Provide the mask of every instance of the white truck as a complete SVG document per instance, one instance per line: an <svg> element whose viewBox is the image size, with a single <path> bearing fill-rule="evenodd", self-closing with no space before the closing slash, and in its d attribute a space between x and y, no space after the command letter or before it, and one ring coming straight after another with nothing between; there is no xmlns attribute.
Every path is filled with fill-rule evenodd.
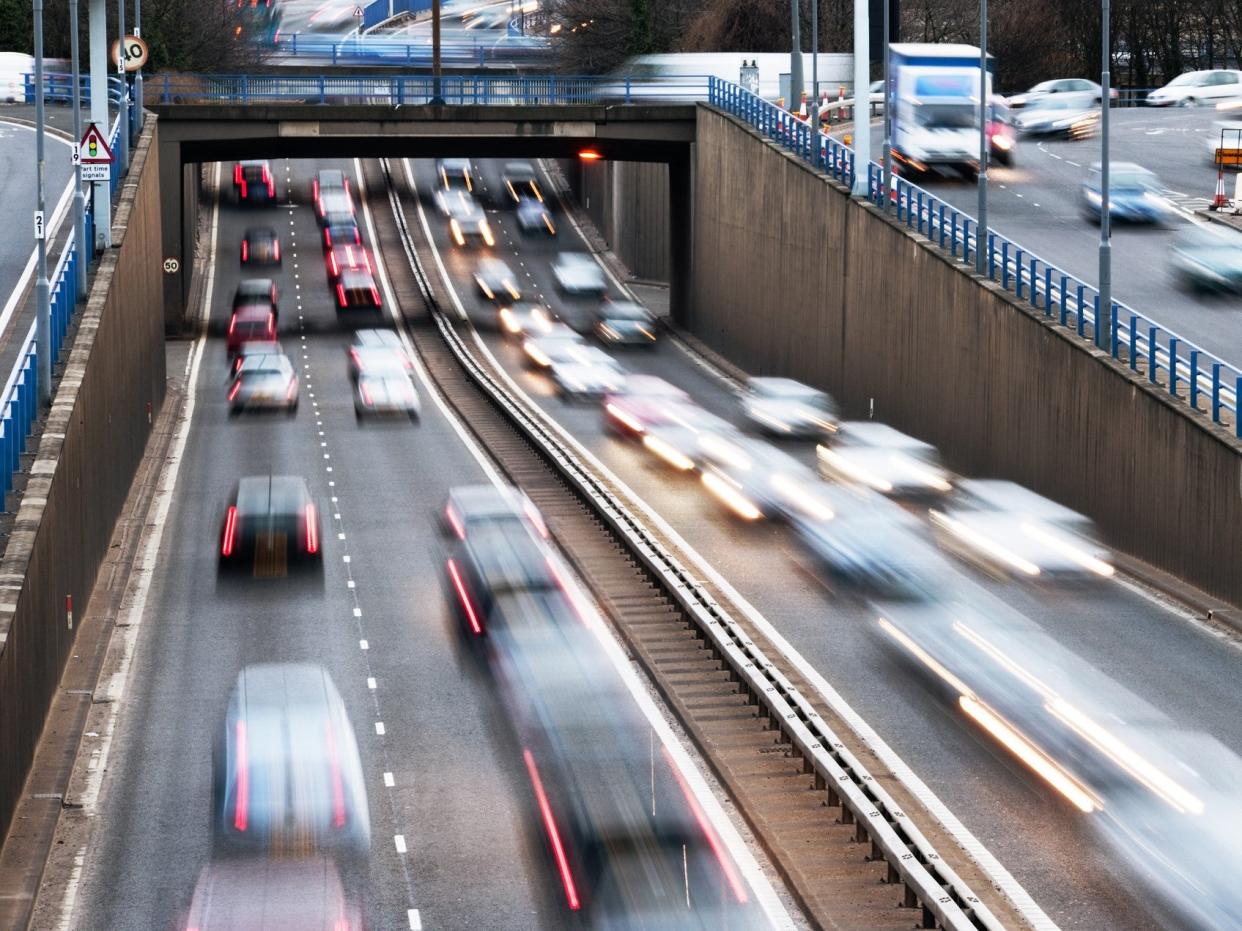
<svg viewBox="0 0 1242 931"><path fill-rule="evenodd" d="M909 174L951 170L973 177L978 173L980 138L979 126L980 54L978 47L955 44L895 43L891 46L890 69L891 93L894 99L891 136L893 158L896 166ZM991 77L989 73L987 91L991 94Z"/></svg>

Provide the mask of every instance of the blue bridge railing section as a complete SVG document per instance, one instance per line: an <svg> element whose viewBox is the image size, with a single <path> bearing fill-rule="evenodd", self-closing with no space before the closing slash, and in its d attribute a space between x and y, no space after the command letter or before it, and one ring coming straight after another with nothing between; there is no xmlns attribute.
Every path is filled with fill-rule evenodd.
<svg viewBox="0 0 1242 931"><path fill-rule="evenodd" d="M984 243L986 276L1018 298L1107 352L1133 370L1219 424L1232 424L1236 436L1242 437L1242 418L1238 414L1242 388L1242 371L1125 304L1112 300L1110 313L1101 314L1098 290L989 228ZM746 121L750 126L836 179L852 186L853 156L844 146L789 114L736 85L713 77L710 81L709 102ZM969 267L975 267L979 236L976 219L903 178L894 176L888 192L883 191L882 167L873 162L868 165L868 197L880 207L887 200L899 221Z"/></svg>
<svg viewBox="0 0 1242 931"><path fill-rule="evenodd" d="M295 58L334 64L362 63L393 66L416 65L430 67L433 53L430 41L414 39L408 36L375 34L361 35L355 33L341 37L291 33L281 33L272 48L272 55L278 58ZM505 36L475 41L445 41L441 47L441 61L447 67L485 67L548 60L554 48L547 38L535 36ZM364 28L370 28L387 16L369 23L367 14L378 5L373 3L371 8L364 9ZM386 11L388 0L378 0ZM414 0L411 6L418 8L418 1Z"/></svg>
<svg viewBox="0 0 1242 931"><path fill-rule="evenodd" d="M21 456L26 450L32 427L38 416L38 361L37 320L31 322L0 398L0 503L4 503L21 465ZM79 255L74 235L70 234L51 275L50 326L50 347L53 364L59 358L73 318L78 309L77 289L79 263L91 261L92 255ZM85 241L92 252L94 240L94 213L89 197L85 213ZM123 122L119 114L110 131L109 143L114 152L119 149ZM118 159L112 163L110 190L113 197L125 172ZM63 222L72 224L71 212Z"/></svg>
<svg viewBox="0 0 1242 931"><path fill-rule="evenodd" d="M270 103L413 105L430 103L435 93L434 79L428 75L258 75L174 74L152 77L147 83L148 100L164 104L193 103ZM500 105L591 104L707 100L710 82L707 76L686 76L668 80L558 75L467 74L441 77L441 97L448 105Z"/></svg>

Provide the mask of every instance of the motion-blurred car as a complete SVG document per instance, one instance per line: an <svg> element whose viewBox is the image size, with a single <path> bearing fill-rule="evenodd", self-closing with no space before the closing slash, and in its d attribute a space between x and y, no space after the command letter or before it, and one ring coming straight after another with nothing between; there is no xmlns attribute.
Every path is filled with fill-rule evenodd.
<svg viewBox="0 0 1242 931"><path fill-rule="evenodd" d="M625 375L615 362L602 353L598 356L585 361L556 361L548 368L548 373L560 397L567 400L576 400L598 398L622 390L625 382Z"/></svg>
<svg viewBox="0 0 1242 931"><path fill-rule="evenodd" d="M233 188L239 202L247 204L268 204L276 201L276 190L273 175L268 160L246 160L235 163L233 177Z"/></svg>
<svg viewBox="0 0 1242 931"><path fill-rule="evenodd" d="M331 225L339 225L339 221L347 217L352 220L356 217L356 212L352 197L343 189L327 189L321 191L315 203L316 216L322 226Z"/></svg>
<svg viewBox="0 0 1242 931"><path fill-rule="evenodd" d="M656 376L637 374L628 376L623 390L605 396L603 403L604 425L609 434L640 437L649 426L666 422L676 415L678 408L691 403L687 392Z"/></svg>
<svg viewBox="0 0 1242 931"><path fill-rule="evenodd" d="M473 191L473 179L471 166L469 158L443 158L436 161L436 171L440 178L443 191L463 190L468 193Z"/></svg>
<svg viewBox="0 0 1242 931"><path fill-rule="evenodd" d="M587 346L582 337L568 326L557 322L542 332L528 334L523 340L524 365L545 370L556 362L571 362L582 361Z"/></svg>
<svg viewBox="0 0 1242 931"><path fill-rule="evenodd" d="M631 346L654 347L657 339L657 328L653 315L642 305L634 301L605 299L601 302L597 311L594 329L595 334L602 343L609 346Z"/></svg>
<svg viewBox="0 0 1242 931"><path fill-rule="evenodd" d="M528 162L505 162L502 171L502 179L508 193L513 202L520 205L521 201L526 198L532 198L541 204L544 200L534 166Z"/></svg>
<svg viewBox="0 0 1242 931"><path fill-rule="evenodd" d="M370 256L365 246L349 242L332 246L325 255L325 263L329 283L334 285L344 271L362 271L368 273L373 273L373 269Z"/></svg>
<svg viewBox="0 0 1242 931"><path fill-rule="evenodd" d="M412 373L414 368L412 359L396 331L381 329L360 329L355 332L353 341L348 351L350 378L355 381L362 373L397 372Z"/></svg>
<svg viewBox="0 0 1242 931"><path fill-rule="evenodd" d="M330 191L338 190L348 195L350 191L349 177L342 169L318 169L312 183L312 201L318 202L321 194Z"/></svg>
<svg viewBox="0 0 1242 931"><path fill-rule="evenodd" d="M468 242L484 244L489 247L495 245L495 238L490 224L481 205L470 195L464 191L440 192L439 200L443 214L448 218L449 231L454 243L459 246L465 246Z"/></svg>
<svg viewBox="0 0 1242 931"><path fill-rule="evenodd" d="M545 234L554 238L557 234L557 229L547 205L542 202L529 197L523 197L518 203L515 214L517 223L522 233L534 233Z"/></svg>
<svg viewBox="0 0 1242 931"><path fill-rule="evenodd" d="M475 281L480 291L490 301L517 301L521 299L522 294L518 279L508 264L503 260L493 256L488 256L479 260L474 275Z"/></svg>
<svg viewBox="0 0 1242 931"><path fill-rule="evenodd" d="M665 465L678 472L690 473L698 467L702 457L701 446L706 437L727 438L737 433L731 424L692 403L684 404L669 404L665 417L659 421L646 423L642 438L643 447Z"/></svg>
<svg viewBox="0 0 1242 931"><path fill-rule="evenodd" d="M274 339L249 341L242 343L233 358L230 375L234 375L240 370L246 359L255 356L276 354L283 355L284 351L280 342Z"/></svg>
<svg viewBox="0 0 1242 931"><path fill-rule="evenodd" d="M1146 105L1159 107L1170 106L1190 107L1202 105L1213 105L1221 101L1242 96L1242 71L1227 69L1213 69L1184 73L1164 86L1150 92L1146 98Z"/></svg>
<svg viewBox="0 0 1242 931"><path fill-rule="evenodd" d="M707 434L698 444L702 485L721 503L743 520L756 520L764 517L777 519L803 517L830 521L835 513L830 500L830 487L819 478L812 469L763 440L734 433L723 436Z"/></svg>
<svg viewBox="0 0 1242 931"><path fill-rule="evenodd" d="M220 557L221 566L255 567L265 572L277 570L291 560L304 559L321 564L320 526L318 510L303 477L290 475L261 475L241 478L226 511L221 532Z"/></svg>
<svg viewBox="0 0 1242 931"><path fill-rule="evenodd" d="M851 421L839 424L838 432L830 446L817 445L817 460L821 474L830 479L848 484L868 487L888 496L917 498L943 495L952 489L949 473L941 466L934 447L878 422Z"/></svg>
<svg viewBox="0 0 1242 931"><path fill-rule="evenodd" d="M299 380L289 358L282 354L251 354L245 357L227 393L230 414L237 414L243 411L261 409L285 411L290 414L295 414L298 406Z"/></svg>
<svg viewBox="0 0 1242 931"><path fill-rule="evenodd" d="M226 337L227 350L230 356L236 355L243 343L255 341L262 342L276 340L277 322L275 313L266 304L242 305L231 315Z"/></svg>
<svg viewBox="0 0 1242 931"><path fill-rule="evenodd" d="M247 228L243 236L240 248L240 262L244 266L282 265L281 250L279 237L275 231L269 228Z"/></svg>
<svg viewBox="0 0 1242 931"><path fill-rule="evenodd" d="M796 535L818 571L823 572L829 584L846 587L865 597L887 600L921 600L941 597L953 575L952 565L924 538L919 521L899 505L872 491L828 486L828 502L834 513L832 520L800 515L790 519Z"/></svg>
<svg viewBox="0 0 1242 931"><path fill-rule="evenodd" d="M517 523L545 540L548 536L548 529L537 507L525 493L513 486L501 487L488 484L466 486L456 486L450 490L444 511L446 530L450 531L459 539L465 539L468 534L500 524Z"/></svg>
<svg viewBox="0 0 1242 931"><path fill-rule="evenodd" d="M275 282L268 278L257 278L239 281L233 298L232 309L234 313L246 306L259 306L271 311L278 319L279 315L278 300L278 292Z"/></svg>
<svg viewBox="0 0 1242 931"><path fill-rule="evenodd" d="M547 334L555 321L555 314L551 309L542 304L531 302L517 302L507 306L501 306L498 311L498 322L500 331L506 336L519 337L529 334Z"/></svg>
<svg viewBox="0 0 1242 931"><path fill-rule="evenodd" d="M1112 163L1110 170L1109 197L1109 215L1112 220L1136 223L1169 224L1178 216L1172 204L1161 192L1159 180L1154 173L1134 163ZM1082 186L1084 214L1094 222L1100 222L1102 200L1101 163L1093 163Z"/></svg>
<svg viewBox="0 0 1242 931"><path fill-rule="evenodd" d="M1000 97L994 97L990 103L987 130L990 157L1001 165L1011 167L1015 164L1017 148L1017 134L1014 123L1014 115Z"/></svg>
<svg viewBox="0 0 1242 931"><path fill-rule="evenodd" d="M836 433L839 418L835 402L824 392L791 379L778 377L756 377L749 379L741 404L744 416L763 433L776 436L799 437L819 437Z"/></svg>
<svg viewBox="0 0 1242 931"><path fill-rule="evenodd" d="M607 283L603 270L591 255L584 253L573 253L565 252L558 255L552 269L559 287L566 293L573 296L592 296L603 297L607 292Z"/></svg>
<svg viewBox="0 0 1242 931"><path fill-rule="evenodd" d="M324 234L323 247L325 252L337 245L348 243L361 246L362 242L361 234L356 222L351 219L349 221L329 225L324 227Z"/></svg>
<svg viewBox="0 0 1242 931"><path fill-rule="evenodd" d="M335 294L338 311L357 310L379 311L382 306L380 294L373 275L369 272L361 270L342 271L335 285Z"/></svg>
<svg viewBox="0 0 1242 931"><path fill-rule="evenodd" d="M485 635L496 622L494 614L515 611L527 614L549 614L556 617L563 616L566 599L549 546L526 522L512 520L494 520L475 524L464 537L458 535L446 563L447 578L454 597L463 635L470 640Z"/></svg>
<svg viewBox="0 0 1242 931"><path fill-rule="evenodd" d="M1192 289L1214 291L1242 292L1242 235L1230 228L1211 224L1195 223L1175 235L1170 248L1171 262L1174 273L1181 284Z"/></svg>
<svg viewBox="0 0 1242 931"><path fill-rule="evenodd" d="M302 929L306 931L364 931L361 905L347 892L337 867L330 858L275 859L265 856L225 857L214 860L199 874L185 923L179 926L180 931L238 931L243 928L262 929Z"/></svg>
<svg viewBox="0 0 1242 931"><path fill-rule="evenodd" d="M956 495L929 512L937 541L947 550L993 574L1004 577L1047 580L1073 580L1111 577L1114 573L1107 550L1096 541L1092 522L1082 515L1009 481L971 479L958 482Z"/></svg>
<svg viewBox="0 0 1242 931"><path fill-rule="evenodd" d="M1087 138L1095 133L1100 119L1100 110L1091 106L1081 98L1057 96L1041 99L1031 105L1015 118L1014 125L1022 135L1059 135L1075 140Z"/></svg>
<svg viewBox="0 0 1242 931"><path fill-rule="evenodd" d="M365 371L356 379L355 404L355 416L360 420L364 417L391 415L406 416L416 421L421 415L421 406L418 393L407 372L401 368L375 372Z"/></svg>
<svg viewBox="0 0 1242 931"><path fill-rule="evenodd" d="M22 52L0 52L0 103L25 103L28 83L35 71L35 61L33 56Z"/></svg>
<svg viewBox="0 0 1242 931"><path fill-rule="evenodd" d="M367 857L370 845L370 821L365 781L354 733L343 702L328 672L320 666L295 662L247 665L238 676L215 749L213 790L216 836L227 846L269 851L277 859L330 851Z"/></svg>
<svg viewBox="0 0 1242 931"><path fill-rule="evenodd" d="M1007 103L1011 108L1018 109L1036 105L1054 97L1071 99L1080 102L1086 107L1100 107L1103 95L1102 88L1098 83L1084 79L1054 79L1039 83L1026 92L1010 96ZM1110 100L1119 100L1119 92L1113 87L1110 91Z"/></svg>

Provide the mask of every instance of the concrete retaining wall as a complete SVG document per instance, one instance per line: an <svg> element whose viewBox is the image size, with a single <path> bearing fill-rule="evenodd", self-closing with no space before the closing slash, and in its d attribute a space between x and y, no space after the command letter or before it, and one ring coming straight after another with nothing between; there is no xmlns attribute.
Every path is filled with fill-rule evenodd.
<svg viewBox="0 0 1242 931"><path fill-rule="evenodd" d="M609 246L638 279L667 283L670 279L670 234L669 167L667 163L612 161L587 162L564 160L562 167L576 200L584 209Z"/></svg>
<svg viewBox="0 0 1242 931"><path fill-rule="evenodd" d="M11 536L0 562L0 836L7 829L49 707L76 636L66 623L66 596L72 596L75 616L82 617L113 530L165 393L163 294L157 136L157 121L149 116L113 219L113 247L102 256L43 432Z"/></svg>
<svg viewBox="0 0 1242 931"><path fill-rule="evenodd" d="M1237 605L1242 599L1242 444L1152 386L945 256L726 115L702 106L698 115L690 329L706 343L750 372L788 375L828 389L853 417L865 417L873 400L875 416L941 447L953 467L965 473L1013 479L1095 518L1113 545Z"/></svg>

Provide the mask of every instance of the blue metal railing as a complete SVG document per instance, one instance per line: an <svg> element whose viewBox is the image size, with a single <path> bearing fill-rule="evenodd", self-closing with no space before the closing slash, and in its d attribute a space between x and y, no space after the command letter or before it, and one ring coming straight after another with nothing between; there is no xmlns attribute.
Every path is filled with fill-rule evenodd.
<svg viewBox="0 0 1242 931"><path fill-rule="evenodd" d="M152 78L147 85L148 94L154 94L160 104L197 103L229 103L246 105L260 103L416 105L428 103L434 95L434 79L429 75L201 75L179 74ZM448 105L520 105L626 103L653 100L691 101L708 99L709 83L708 76L687 76L669 80L650 80L616 77L553 75L473 74L441 77L441 97Z"/></svg>
<svg viewBox="0 0 1242 931"><path fill-rule="evenodd" d="M37 319L31 322L0 398L0 505L5 502L7 493L13 488L15 474L19 471L32 427L38 415L38 349ZM79 305L77 298L79 263L90 261L93 256L79 254L74 236L70 234L50 278L50 323L49 332L50 352L53 363L59 358L71 323ZM122 130L134 117L127 109L118 114L110 130L109 143L115 153L122 148ZM112 163L109 190L113 198L127 167L118 156ZM94 212L89 199L85 211L85 241L92 252L94 240ZM65 86L66 97L72 90L71 78Z"/></svg>
<svg viewBox="0 0 1242 931"><path fill-rule="evenodd" d="M1100 314L1098 290L989 228L984 240L986 276L1029 305L1121 361L1216 423L1232 425L1236 436L1242 437L1242 417L1238 416L1242 385L1242 370L1203 350L1174 331L1118 301L1112 301L1110 314ZM708 102L744 120L758 131L845 184L853 183L853 155L840 144L784 111L729 82L712 77ZM976 219L905 179L894 176L888 192L883 192L882 167L872 161L868 166L868 198L879 207L887 199L899 221L964 264L974 268L979 239Z"/></svg>
<svg viewBox="0 0 1242 931"><path fill-rule="evenodd" d="M271 48L275 56L310 59L332 64L355 63L431 66L433 50L430 40L392 35L360 35L355 33L342 37L292 33L282 33ZM483 67L549 59L554 47L551 42L541 36L507 36L474 41L448 41L441 44L441 60L444 65L460 67ZM380 0L386 8L388 0Z"/></svg>

